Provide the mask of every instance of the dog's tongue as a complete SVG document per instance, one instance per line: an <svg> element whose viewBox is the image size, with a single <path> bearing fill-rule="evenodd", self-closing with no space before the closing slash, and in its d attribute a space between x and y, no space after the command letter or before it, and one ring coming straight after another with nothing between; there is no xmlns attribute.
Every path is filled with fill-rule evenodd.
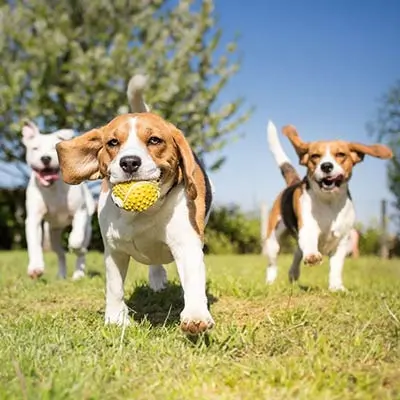
<svg viewBox="0 0 400 400"><path fill-rule="evenodd" d="M59 179L59 175L58 171L54 170L44 170L40 171L36 171L36 176L40 183L44 186L48 186Z"/></svg>
<svg viewBox="0 0 400 400"><path fill-rule="evenodd" d="M326 177L325 180L329 182L334 182L341 181L343 177L344 176L340 174L335 176Z"/></svg>

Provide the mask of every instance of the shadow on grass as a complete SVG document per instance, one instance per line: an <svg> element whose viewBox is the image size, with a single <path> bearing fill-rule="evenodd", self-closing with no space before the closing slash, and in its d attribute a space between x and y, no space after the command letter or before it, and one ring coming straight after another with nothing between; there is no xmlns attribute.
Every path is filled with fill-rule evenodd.
<svg viewBox="0 0 400 400"><path fill-rule="evenodd" d="M92 278L101 277L104 275L100 272L95 270L88 270L86 273L87 277Z"/></svg>
<svg viewBox="0 0 400 400"><path fill-rule="evenodd" d="M321 288L317 286L314 286L308 285L299 284L297 285L300 290L303 291L310 293L315 292L321 292L322 290Z"/></svg>
<svg viewBox="0 0 400 400"><path fill-rule="evenodd" d="M167 288L159 292L155 292L146 284L138 285L127 302L128 307L133 310L133 317L135 321L141 322L146 319L153 326L167 326L176 325L180 320L180 314L184 307L183 292L181 285L171 282L169 282ZM216 297L209 293L208 287L206 291L209 306L219 300Z"/></svg>

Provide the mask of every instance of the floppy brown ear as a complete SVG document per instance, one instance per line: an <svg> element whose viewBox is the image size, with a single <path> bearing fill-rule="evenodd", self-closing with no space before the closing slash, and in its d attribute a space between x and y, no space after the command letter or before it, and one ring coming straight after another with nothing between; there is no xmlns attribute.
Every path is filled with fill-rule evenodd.
<svg viewBox="0 0 400 400"><path fill-rule="evenodd" d="M196 162L192 151L184 135L180 130L176 129L173 134L174 141L177 146L179 152L180 158L181 163L183 164L182 169L185 185L185 189L188 196L190 200L195 200L197 196L197 190L194 176L196 167Z"/></svg>
<svg viewBox="0 0 400 400"><path fill-rule="evenodd" d="M380 144L366 145L358 143L350 143L349 146L351 154L351 159L352 157L354 163L358 163L363 161L365 155L369 155L377 158L384 159L389 159L393 157L393 152L388 146Z"/></svg>
<svg viewBox="0 0 400 400"><path fill-rule="evenodd" d="M94 129L78 137L58 143L56 147L63 179L67 184L78 184L86 180L93 180L102 178L99 168L98 154L102 148L102 132L98 129Z"/></svg>
<svg viewBox="0 0 400 400"><path fill-rule="evenodd" d="M284 135L288 137L300 159L300 163L303 165L307 163L307 158L306 156L308 152L309 146L309 144L301 140L296 129L293 125L287 125L282 128L282 131Z"/></svg>

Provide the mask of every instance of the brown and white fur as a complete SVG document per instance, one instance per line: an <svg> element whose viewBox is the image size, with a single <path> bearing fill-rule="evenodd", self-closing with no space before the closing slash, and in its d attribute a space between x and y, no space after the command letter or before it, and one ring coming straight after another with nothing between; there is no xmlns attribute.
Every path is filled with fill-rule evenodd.
<svg viewBox="0 0 400 400"><path fill-rule="evenodd" d="M300 266L302 259L306 265L317 265L321 263L323 255L328 255L330 259L329 290L345 290L342 279L342 269L348 249L349 236L355 221L355 211L348 187L353 167L364 159L365 155L386 159L392 158L392 152L388 147L379 144L367 145L337 140L328 141L304 142L300 139L295 127L289 125L283 128L283 133L290 141L299 157L300 164L307 168L307 175L302 181L281 146L274 123L268 122L267 133L269 146L288 187L279 194L274 203L269 216L266 239L266 248L269 261L266 273L266 281L270 284L274 282L277 276L277 258L279 251L279 237L287 228L297 238L297 246L289 273L289 281L297 281L300 275Z"/></svg>
<svg viewBox="0 0 400 400"><path fill-rule="evenodd" d="M89 179L103 179L98 207L99 221L105 248L106 282L106 300L105 323L129 325L128 310L124 302L124 282L130 258L149 266L149 286L156 291L163 289L167 281L166 271L162 265L175 261L184 292L184 308L181 314L181 327L183 331L194 334L206 331L215 324L208 309L206 293L206 277L203 253L203 237L212 197L210 182L182 132L173 125L155 114L149 112L141 94L142 82L136 78L135 82L129 86L132 110L139 112L118 116L105 126L90 131L77 138L60 143L57 147L63 178L67 183L76 184ZM155 180L160 180L161 197L153 206L141 213L128 212L117 207L110 196L112 185L131 180Z"/></svg>

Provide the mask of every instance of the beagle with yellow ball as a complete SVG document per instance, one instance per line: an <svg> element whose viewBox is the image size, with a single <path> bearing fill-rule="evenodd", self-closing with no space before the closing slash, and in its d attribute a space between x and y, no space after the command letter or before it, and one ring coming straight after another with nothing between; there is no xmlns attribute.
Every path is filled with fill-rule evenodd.
<svg viewBox="0 0 400 400"><path fill-rule="evenodd" d="M184 293L184 308L181 314L181 327L184 332L196 334L206 331L215 324L208 308L206 293L206 276L203 253L203 241L204 231L211 205L212 193L210 181L182 132L172 124L150 112L142 97L142 86L138 84L138 77L134 77L128 88L128 95L133 113L118 116L106 125L58 145L57 150L64 182L75 184L91 179L103 179L98 208L99 221L105 249L106 281L106 299L105 322L122 325L129 324L128 309L124 301L124 283L130 258L149 266L149 286L156 291L163 289L168 281L163 264L175 261ZM147 209L140 212L132 212L116 206L112 194L113 187L127 181L157 181L160 192L157 201Z"/></svg>
<svg viewBox="0 0 400 400"><path fill-rule="evenodd" d="M276 198L269 216L266 239L266 248L269 261L266 273L267 283L273 283L277 276L277 258L279 251L279 237L287 229L297 238L297 246L289 273L290 282L297 280L300 275L300 264L302 259L306 265L317 265L321 263L323 255L329 255L330 261L329 286L330 290L345 290L342 279L342 270L347 251L349 237L355 221L355 212L349 189L349 183L354 166L363 160L365 155L386 159L392 158L392 151L386 146L380 144L368 145L338 140L309 142L304 142L299 136L294 126L284 126L283 133L291 142L299 158L300 164L308 168L305 178L301 179L281 146L276 128L273 123L269 122L267 132L269 147L288 186Z"/></svg>

